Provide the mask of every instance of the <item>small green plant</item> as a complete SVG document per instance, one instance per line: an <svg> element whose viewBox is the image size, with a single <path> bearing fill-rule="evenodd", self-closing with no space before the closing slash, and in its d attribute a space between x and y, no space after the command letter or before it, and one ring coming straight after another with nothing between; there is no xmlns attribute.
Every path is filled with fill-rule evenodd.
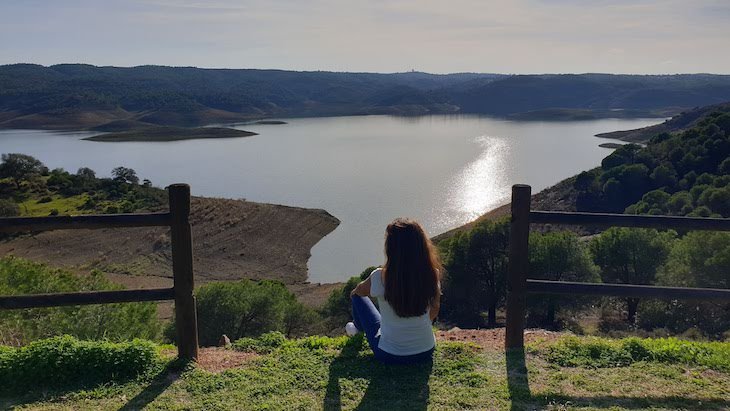
<svg viewBox="0 0 730 411"><path fill-rule="evenodd" d="M274 331L263 334L257 338L244 337L237 340L231 345L235 350L248 352L265 353L269 353L283 345L286 340L286 338L282 332Z"/></svg>

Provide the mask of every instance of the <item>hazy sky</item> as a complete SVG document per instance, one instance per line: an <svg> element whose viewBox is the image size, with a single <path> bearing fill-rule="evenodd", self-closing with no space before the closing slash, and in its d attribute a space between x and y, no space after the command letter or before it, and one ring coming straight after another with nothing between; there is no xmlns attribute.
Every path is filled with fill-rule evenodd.
<svg viewBox="0 0 730 411"><path fill-rule="evenodd" d="M123 1L91 0L0 0L0 64L23 62L44 64L69 63L126 66L148 64L211 67L387 72L415 70L439 73L458 72L544 73L553 72L675 73L680 72L730 73L730 0L615 0L523 0L505 1L469 0L416 1L270 0L240 1L131 0Z"/></svg>

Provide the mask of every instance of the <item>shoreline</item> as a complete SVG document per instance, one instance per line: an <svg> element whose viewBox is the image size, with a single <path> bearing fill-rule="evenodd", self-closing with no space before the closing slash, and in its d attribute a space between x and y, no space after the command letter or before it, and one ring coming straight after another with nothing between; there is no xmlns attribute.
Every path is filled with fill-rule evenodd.
<svg viewBox="0 0 730 411"><path fill-rule="evenodd" d="M0 130L38 130L64 132L110 132L121 133L142 131L146 128L166 128L191 129L206 128L253 125L274 125L291 124L285 120L292 119L342 117L390 116L407 118L437 116L465 116L482 117L510 121L541 122L571 122L590 121L604 119L651 119L668 118L660 113L653 113L643 112L629 115L619 112L606 113L602 111L593 111L593 117L576 117L569 113L563 118L558 117L546 118L542 117L544 111L551 110L541 110L533 112L525 112L502 115L456 111L428 112L409 114L395 111L374 113L364 112L302 113L304 114L285 114L273 120L269 117L250 117L244 116L232 119L211 119L207 121L199 121L185 126L168 123L151 123L134 120L135 116L129 113L127 117L119 118L104 118L108 121L98 122L78 121L41 118L34 118L27 121L12 123L13 118L0 121ZM129 126L116 128L119 123L130 125ZM602 134L620 133L621 131L601 133ZM86 113L72 113L76 115L81 115Z"/></svg>

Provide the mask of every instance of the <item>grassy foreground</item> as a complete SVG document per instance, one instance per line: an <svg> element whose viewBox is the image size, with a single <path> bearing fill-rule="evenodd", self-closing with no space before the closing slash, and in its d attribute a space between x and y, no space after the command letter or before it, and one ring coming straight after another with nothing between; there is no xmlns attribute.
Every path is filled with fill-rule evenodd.
<svg viewBox="0 0 730 411"><path fill-rule="evenodd" d="M183 369L155 366L156 372L129 382L109 383L98 387L72 391L36 392L20 396L0 398L0 408L37 409L156 409L165 410L188 409L249 409L253 410L302 409L418 410L423 409L631 409L730 409L730 370L725 368L724 355L730 348L728 343L676 345L676 340L637 340L628 344L605 340L576 338L554 342L536 342L531 345L526 356L514 354L506 357L503 352L458 342L439 342L433 364L393 367L383 366L374 361L362 339L311 337L297 340L266 338L260 341L248 340L235 347L255 352L240 366L218 373L191 366ZM592 362L585 359L630 355L641 352L642 358L633 360Z"/></svg>

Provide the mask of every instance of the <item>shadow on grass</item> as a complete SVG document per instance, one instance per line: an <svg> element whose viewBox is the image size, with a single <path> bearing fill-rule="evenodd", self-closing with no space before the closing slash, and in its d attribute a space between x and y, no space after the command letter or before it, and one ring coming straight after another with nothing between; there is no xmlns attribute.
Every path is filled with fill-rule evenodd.
<svg viewBox="0 0 730 411"><path fill-rule="evenodd" d="M524 348L519 349L511 349L506 352L506 368L508 389L511 401L511 410L520 410L524 409L524 402L531 402L532 397L529 385Z"/></svg>
<svg viewBox="0 0 730 411"><path fill-rule="evenodd" d="M139 410L144 408L158 397L177 380L178 380L183 370L187 367L189 363L184 361L176 360L167 364L167 366L149 382L145 389L131 399L123 406L118 411L126 411Z"/></svg>
<svg viewBox="0 0 730 411"><path fill-rule="evenodd" d="M342 350L339 356L329 366L329 379L323 405L323 410L342 410L342 398L351 398L353 394L347 391L348 387L341 387L340 380L345 379L351 380L360 379L366 380L367 387L365 392L355 410L382 410L387 409L410 410L426 410L429 399L429 388L428 384L433 366L432 362L409 365L385 365L380 363L372 357L363 358L358 356L363 344L363 339L359 336L350 339Z"/></svg>
<svg viewBox="0 0 730 411"><path fill-rule="evenodd" d="M97 389L103 389L135 381L135 378L100 382L95 383L91 382L79 383L69 382L63 386L52 388L45 388L41 386L32 387L23 393L4 390L0 386L0 410L11 409L16 407L25 406L42 401L52 402L63 401L64 397L71 393L81 390L87 391ZM177 360L170 362L150 381L145 389L123 406L119 410L140 410L156 398L178 379L182 371L187 367L188 363Z"/></svg>
<svg viewBox="0 0 730 411"><path fill-rule="evenodd" d="M634 397L626 396L573 396L557 394L539 395L533 395L530 389L524 349L507 350L506 357L507 384L511 402L511 411L543 409L547 406L568 405L572 407L581 406L596 408L607 408L620 407L628 410L654 408L706 410L730 409L730 399L716 398L706 398L696 399L673 396L662 397L658 396Z"/></svg>

